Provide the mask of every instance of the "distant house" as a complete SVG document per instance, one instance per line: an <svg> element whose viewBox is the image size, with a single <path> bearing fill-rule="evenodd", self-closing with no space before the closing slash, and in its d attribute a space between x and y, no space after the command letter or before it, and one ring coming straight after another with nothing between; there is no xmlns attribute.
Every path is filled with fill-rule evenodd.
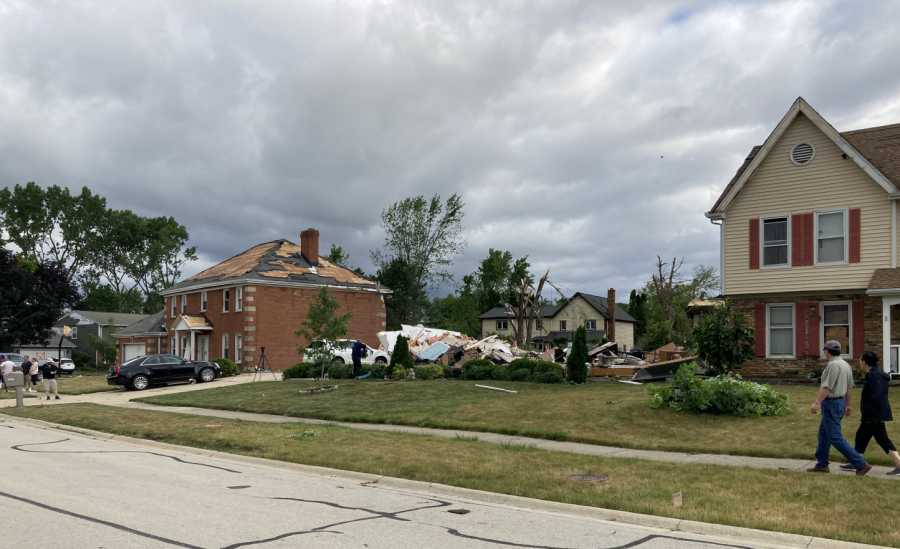
<svg viewBox="0 0 900 549"><path fill-rule="evenodd" d="M75 344L66 338L62 338L61 353L60 352L60 342L61 334L54 332L46 342L34 344L14 344L4 351L28 356L34 360L46 360L49 358L71 358L73 350L76 348Z"/></svg>
<svg viewBox="0 0 900 549"><path fill-rule="evenodd" d="M88 353L90 364L96 364L100 361L97 350L88 344L88 336L106 337L118 330L126 327L146 317L146 314L139 314L87 311L72 311L61 317L53 326L60 329L64 326L69 326L72 331L67 339L74 344L73 352Z"/></svg>
<svg viewBox="0 0 900 549"><path fill-rule="evenodd" d="M578 327L585 326L588 340L606 338L619 344L621 350L634 348L634 327L636 320L616 304L611 312L609 308L610 301L615 305L615 291L611 289L607 297L602 297L578 292L563 306L547 306L541 308L540 315L532 329L532 343L542 350L550 342L559 337L571 338ZM483 336L489 334L514 335L515 316L508 308L500 307L489 310L480 316ZM530 315L530 308L526 313Z"/></svg>
<svg viewBox="0 0 900 549"><path fill-rule="evenodd" d="M112 335L117 341L117 362L121 364L138 356L165 353L170 352L167 346L167 333L164 310L148 316L116 332Z"/></svg>
<svg viewBox="0 0 900 549"><path fill-rule="evenodd" d="M691 322L691 325L695 327L699 324L700 319L708 314L716 308L725 304L725 302L721 300L714 300L694 299L696 300L691 300L685 310L686 313Z"/></svg>

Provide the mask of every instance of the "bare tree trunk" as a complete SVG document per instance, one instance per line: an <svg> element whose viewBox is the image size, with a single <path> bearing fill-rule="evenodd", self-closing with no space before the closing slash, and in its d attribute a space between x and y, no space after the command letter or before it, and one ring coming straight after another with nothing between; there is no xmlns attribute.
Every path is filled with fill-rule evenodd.
<svg viewBox="0 0 900 549"><path fill-rule="evenodd" d="M531 303L531 312L526 329L526 341L529 347L531 346L532 338L532 332L536 319L543 316L539 314L540 308L540 302L542 290L544 285L547 280L549 273L549 268L540 280L540 281Z"/></svg>

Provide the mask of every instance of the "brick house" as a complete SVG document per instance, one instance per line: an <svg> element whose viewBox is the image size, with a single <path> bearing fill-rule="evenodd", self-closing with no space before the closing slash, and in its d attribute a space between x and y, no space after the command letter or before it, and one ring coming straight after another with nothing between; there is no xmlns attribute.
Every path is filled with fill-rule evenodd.
<svg viewBox="0 0 900 549"><path fill-rule="evenodd" d="M320 285L326 285L341 304L338 314L353 312L346 337L360 340L376 348L379 344L377 333L385 328L386 317L383 297L389 290L344 268L318 256L319 232L313 229L302 231L300 246L284 239L263 243L160 292L165 300L165 308L161 313L167 341L156 343L157 352L170 352L186 358L205 360L221 357L232 359L246 370L258 364L262 346L272 369L282 370L299 362L298 345L305 346L309 343L294 334L305 319L310 301L314 298ZM149 347L155 341L150 333L141 342Z"/></svg>
<svg viewBox="0 0 900 549"><path fill-rule="evenodd" d="M114 333L112 337L117 340L117 363L121 364L137 356L169 353L168 342L164 310L148 316Z"/></svg>
<svg viewBox="0 0 900 549"><path fill-rule="evenodd" d="M101 361L98 351L88 343L89 336L106 337L146 317L148 315L127 313L74 310L62 316L53 326L60 329L66 326L70 326L71 332L67 339L71 341L75 346L72 352L80 352L88 354L90 364L98 365Z"/></svg>
<svg viewBox="0 0 900 549"><path fill-rule="evenodd" d="M752 321L756 332L756 357L737 368L744 375L770 377L801 374L824 366L822 347L825 340L838 340L843 345L843 356L855 367L864 349L878 352L885 370L897 374L900 343L900 271L897 267L897 201L900 197L900 124L839 133L800 97L762 145L754 147L706 217L720 226L722 293L729 302Z"/></svg>

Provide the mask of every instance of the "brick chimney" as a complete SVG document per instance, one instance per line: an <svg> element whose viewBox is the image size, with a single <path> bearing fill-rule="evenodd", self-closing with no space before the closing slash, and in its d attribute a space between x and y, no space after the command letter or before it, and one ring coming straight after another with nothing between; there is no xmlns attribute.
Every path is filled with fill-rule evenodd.
<svg viewBox="0 0 900 549"><path fill-rule="evenodd" d="M608 320L607 334L607 338L611 343L616 341L615 327L616 317L616 311L615 290L611 287L608 291L608 311L610 316Z"/></svg>
<svg viewBox="0 0 900 549"><path fill-rule="evenodd" d="M310 228L301 232L301 253L311 265L319 265L319 232L312 228Z"/></svg>

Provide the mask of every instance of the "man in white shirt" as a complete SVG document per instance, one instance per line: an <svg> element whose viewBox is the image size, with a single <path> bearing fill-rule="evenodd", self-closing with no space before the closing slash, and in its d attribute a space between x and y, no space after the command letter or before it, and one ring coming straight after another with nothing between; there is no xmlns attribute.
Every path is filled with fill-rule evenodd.
<svg viewBox="0 0 900 549"><path fill-rule="evenodd" d="M13 371L15 365L8 357L4 355L0 355L0 361L3 361L0 364L0 372L2 372L2 386L8 393L9 389L6 380L6 379Z"/></svg>

